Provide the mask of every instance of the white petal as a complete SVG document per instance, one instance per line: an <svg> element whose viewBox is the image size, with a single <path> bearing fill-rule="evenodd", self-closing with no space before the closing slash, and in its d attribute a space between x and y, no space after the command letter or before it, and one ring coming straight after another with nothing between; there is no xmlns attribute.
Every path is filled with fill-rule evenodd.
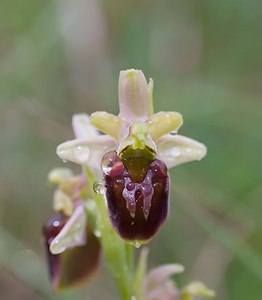
<svg viewBox="0 0 262 300"><path fill-rule="evenodd" d="M78 140L80 139L70 141L60 144L57 148L57 155L62 159L66 161L71 161L82 165L86 165L94 169L100 169L100 163L103 155L108 151L116 149L116 144L113 138L106 135L100 135L95 138L86 140Z"/></svg>
<svg viewBox="0 0 262 300"><path fill-rule="evenodd" d="M84 139L88 140L94 138L99 135L98 131L95 128L90 122L89 120L89 116L86 114L75 114L77 115L73 115L72 122L74 132L77 139Z"/></svg>
<svg viewBox="0 0 262 300"><path fill-rule="evenodd" d="M207 154L207 149L205 145L190 138L178 135L172 136L174 135L165 135L158 140L157 143L159 155L159 159L165 162L168 168L170 168L178 165L184 163L196 160L200 160Z"/></svg>
<svg viewBox="0 0 262 300"><path fill-rule="evenodd" d="M57 254L61 253L67 249L70 248L83 245L86 243L86 225L87 221L86 214L84 210L84 206L83 204L81 205L76 207L74 212L73 214L60 232L54 239L51 243L50 246L50 252L53 254Z"/></svg>
<svg viewBox="0 0 262 300"><path fill-rule="evenodd" d="M130 69L131 70L121 71L120 73L118 90L119 94L119 101L120 117L128 122L133 123L139 121L144 121L149 118L150 108L150 98L148 86L146 79L142 71L138 70Z"/></svg>

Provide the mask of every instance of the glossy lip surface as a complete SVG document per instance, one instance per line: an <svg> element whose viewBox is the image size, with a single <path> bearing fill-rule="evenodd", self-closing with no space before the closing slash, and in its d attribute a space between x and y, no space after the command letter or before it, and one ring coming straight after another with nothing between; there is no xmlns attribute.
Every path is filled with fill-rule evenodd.
<svg viewBox="0 0 262 300"><path fill-rule="evenodd" d="M152 238L167 217L169 208L169 176L165 164L159 160L146 160L142 157L129 157L128 162L123 163L123 171L116 176L104 175L106 191L106 198L108 205L110 219L113 226L122 238L131 241L146 241ZM138 165L142 166L143 176L134 170ZM111 152L112 157L117 155L115 152ZM120 163L115 159L118 169ZM128 170L126 166L130 167Z"/></svg>

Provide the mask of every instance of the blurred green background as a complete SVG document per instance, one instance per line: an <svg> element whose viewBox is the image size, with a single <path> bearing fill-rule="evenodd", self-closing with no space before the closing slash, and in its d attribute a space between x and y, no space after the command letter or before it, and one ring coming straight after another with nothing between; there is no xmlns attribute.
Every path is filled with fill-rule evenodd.
<svg viewBox="0 0 262 300"><path fill-rule="evenodd" d="M184 125L179 133L204 142L208 147L208 155L203 161L177 167L171 171L172 179L171 211L169 220L150 245L150 267L163 263L179 262L186 266L186 272L174 278L180 286L192 280L201 280L217 291L217 299L230 300L262 300L262 166L261 162L262 144L261 128L262 108L262 2L251 0L219 0L215 1L195 0L129 0L125 1L87 0L0 0L0 7L0 183L0 300L15 299L119 299L113 283L105 272L86 288L60 295L53 295L49 288L43 250L40 241L42 222L52 215L52 188L48 186L46 176L51 168L64 165L56 156L55 150L58 143L72 138L71 117L73 113L101 110L117 113L117 82L120 69L141 68L148 78L153 77L155 82L154 97L156 110L180 111L184 117Z"/></svg>

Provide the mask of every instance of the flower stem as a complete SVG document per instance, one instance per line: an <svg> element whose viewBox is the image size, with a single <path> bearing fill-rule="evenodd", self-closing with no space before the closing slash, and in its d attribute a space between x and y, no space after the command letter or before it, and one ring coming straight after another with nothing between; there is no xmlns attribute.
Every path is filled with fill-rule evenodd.
<svg viewBox="0 0 262 300"><path fill-rule="evenodd" d="M115 280L121 294L123 300L130 300L133 293L133 279L134 275L133 248L132 246L128 244L118 236L112 227L108 215L106 203L103 195L99 195L93 192L93 197L96 203L97 207L97 211L96 226L95 231L99 233L99 237L101 242L106 263L108 269L111 274ZM85 167L85 172L87 180L89 185L93 185L95 178L94 174L91 172L89 168Z"/></svg>

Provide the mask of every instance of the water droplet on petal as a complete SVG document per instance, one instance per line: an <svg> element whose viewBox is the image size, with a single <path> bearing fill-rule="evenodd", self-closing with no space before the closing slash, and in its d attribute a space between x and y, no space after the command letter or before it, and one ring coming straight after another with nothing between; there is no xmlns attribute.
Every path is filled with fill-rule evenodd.
<svg viewBox="0 0 262 300"><path fill-rule="evenodd" d="M105 194L105 184L103 180L98 180L94 182L93 189L96 194L103 195Z"/></svg>
<svg viewBox="0 0 262 300"><path fill-rule="evenodd" d="M98 238L100 238L102 235L101 231L97 229L94 230L94 235Z"/></svg>
<svg viewBox="0 0 262 300"><path fill-rule="evenodd" d="M175 157L179 157L180 155L181 154L179 149L177 148L173 148L172 152L171 153L172 156Z"/></svg>
<svg viewBox="0 0 262 300"><path fill-rule="evenodd" d="M111 152L106 153L102 159L102 167L103 173L109 176L114 177L119 176L124 170L124 166L122 162L115 151L111 151Z"/></svg>
<svg viewBox="0 0 262 300"><path fill-rule="evenodd" d="M177 131L171 131L170 134L172 135L176 135L177 133Z"/></svg>
<svg viewBox="0 0 262 300"><path fill-rule="evenodd" d="M147 221L149 214L149 210L145 209L144 208L143 213L146 221Z"/></svg>
<svg viewBox="0 0 262 300"><path fill-rule="evenodd" d="M81 146L76 146L78 147L74 148L74 156L78 161L83 163L87 162L90 156L90 150L88 148Z"/></svg>
<svg viewBox="0 0 262 300"><path fill-rule="evenodd" d="M141 244L138 240L134 240L136 241L132 241L132 245L136 247L136 248L140 248Z"/></svg>

